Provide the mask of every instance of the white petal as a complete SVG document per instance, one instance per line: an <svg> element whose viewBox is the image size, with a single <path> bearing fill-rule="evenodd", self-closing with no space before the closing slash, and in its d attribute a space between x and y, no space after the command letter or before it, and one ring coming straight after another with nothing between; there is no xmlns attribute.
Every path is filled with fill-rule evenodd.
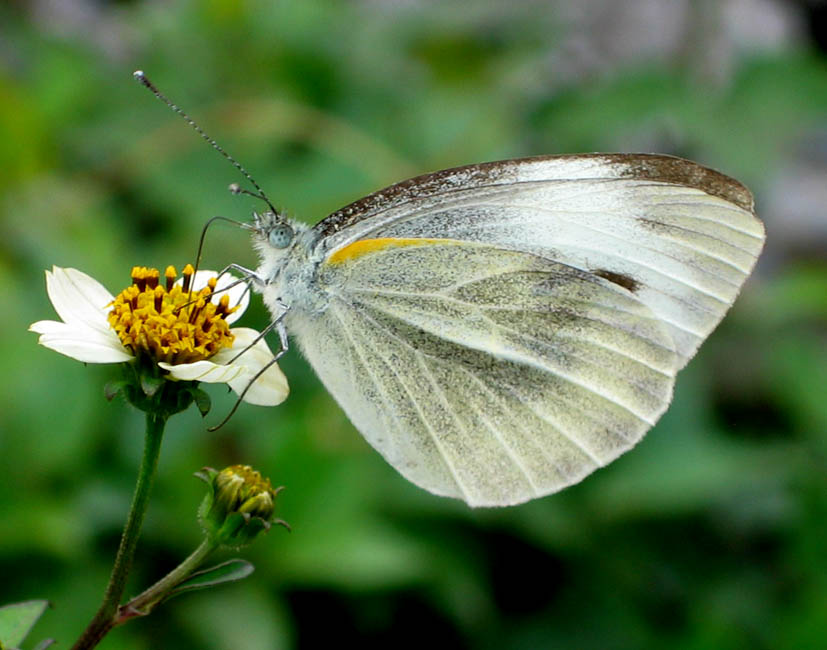
<svg viewBox="0 0 827 650"><path fill-rule="evenodd" d="M279 404L285 400L290 392L287 380L277 364L273 362L274 356L265 342L262 338L253 347L242 354L233 364L242 366L244 371L239 377L229 382L230 386L237 394L241 394L245 389L244 401L255 405L272 406ZM258 331L248 328L237 328L230 331L235 335L232 348L228 350L223 350L213 358L220 362L219 355L232 357L251 344L259 335ZM254 377L266 366L272 364L259 378Z"/></svg>
<svg viewBox="0 0 827 650"><path fill-rule="evenodd" d="M232 329L235 339L232 348L223 350L208 360L199 361L194 363L176 365L159 362L159 366L168 371L175 379L213 383L228 383L235 392L240 395L247 389L244 401L255 405L274 406L284 401L289 393L287 381L279 367L274 363L259 377L253 380L258 372L273 361L274 356L264 341L259 341L234 362L230 363L231 359L255 340L259 334L256 330L248 328Z"/></svg>
<svg viewBox="0 0 827 650"><path fill-rule="evenodd" d="M120 350L132 357L128 350L123 346L116 333L112 330L107 330L103 332L80 323L66 323L58 321L42 320L31 324L28 329L33 332L44 335L53 335L72 336L78 339L83 339L99 345L106 345L114 349Z"/></svg>
<svg viewBox="0 0 827 650"><path fill-rule="evenodd" d="M225 273L217 280L216 291L217 297L212 302L217 302L220 297L226 293L229 297L229 303L230 307L239 306L237 310L224 319L231 324L237 321L246 310L249 303L249 291L246 283L242 282L222 292L222 289L240 280L231 274ZM219 274L215 271L211 270L200 270L196 272L193 281L193 289L198 290L206 286L209 280ZM180 278L175 283L181 285L184 279Z"/></svg>
<svg viewBox="0 0 827 650"><path fill-rule="evenodd" d="M246 389L243 400L248 403L263 406L275 406L285 401L289 394L289 386L285 376L277 364L273 363L269 368L250 385L256 374L262 366L244 376L229 382L230 387L239 395Z"/></svg>
<svg viewBox="0 0 827 650"><path fill-rule="evenodd" d="M231 347L222 349L211 358L218 363L227 363L247 347L252 345L255 340L259 337L260 333L256 329L240 327L229 330L234 337L234 339ZM267 355L268 360L272 359L273 355L264 341L261 340L249 351L239 358L238 363L245 364L245 358L251 353L255 355L263 353Z"/></svg>
<svg viewBox="0 0 827 650"><path fill-rule="evenodd" d="M109 335L83 325L67 324L54 321L40 321L30 325L30 330L41 334L38 340L39 344L84 363L115 363L128 361L133 358L113 332Z"/></svg>
<svg viewBox="0 0 827 650"><path fill-rule="evenodd" d="M227 383L242 374L243 368L232 365L222 365L206 360L202 360L197 362L177 365L161 362L157 365L170 372L171 376L176 379L190 381L201 381L209 383Z"/></svg>
<svg viewBox="0 0 827 650"><path fill-rule="evenodd" d="M34 323L29 326L28 330L40 334L51 334L60 331L64 331L61 329L66 327L66 323L48 320L42 320Z"/></svg>
<svg viewBox="0 0 827 650"><path fill-rule="evenodd" d="M114 298L96 279L75 269L69 268L53 267L52 272L46 271L47 293L56 311L63 321L69 324L82 324L102 332L110 330L107 320L108 305Z"/></svg>

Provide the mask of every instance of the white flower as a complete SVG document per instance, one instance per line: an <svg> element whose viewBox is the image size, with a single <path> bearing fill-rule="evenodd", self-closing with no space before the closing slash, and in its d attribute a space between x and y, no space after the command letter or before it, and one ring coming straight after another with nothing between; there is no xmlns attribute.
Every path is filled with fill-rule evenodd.
<svg viewBox="0 0 827 650"><path fill-rule="evenodd" d="M248 292L243 283L222 291L237 279L225 273L219 280L215 271L200 271L194 274L189 264L179 280L172 266L165 272L166 284L161 284L159 271L137 267L133 271L133 284L115 298L95 279L75 269L55 267L46 273L47 294L62 321L38 321L28 328L40 335L38 343L84 363L117 363L130 361L137 356L149 356L174 379L212 383L227 383L238 395L247 389L243 400L253 404L271 406L285 401L289 391L287 381L277 364L273 364L250 385L255 376L273 360L273 355L263 338L249 348L260 334L251 328L229 328L243 313L249 303Z"/></svg>

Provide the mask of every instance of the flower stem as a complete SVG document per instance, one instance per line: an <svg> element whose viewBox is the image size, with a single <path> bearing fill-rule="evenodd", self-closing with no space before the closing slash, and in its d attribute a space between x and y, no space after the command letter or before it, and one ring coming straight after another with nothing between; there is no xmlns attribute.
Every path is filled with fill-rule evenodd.
<svg viewBox="0 0 827 650"><path fill-rule="evenodd" d="M146 511L157 466L166 417L157 413L146 412L146 431L144 452L130 510L121 539L110 578L101 606L81 636L71 650L85 650L95 647L116 623L116 616L121 598L125 589L127 577L132 564L137 543Z"/></svg>
<svg viewBox="0 0 827 650"><path fill-rule="evenodd" d="M137 616L143 616L149 613L176 586L183 581L202 564L205 559L217 548L218 544L208 539L204 539L200 545L183 562L161 579L142 593L120 607L114 625L119 625Z"/></svg>

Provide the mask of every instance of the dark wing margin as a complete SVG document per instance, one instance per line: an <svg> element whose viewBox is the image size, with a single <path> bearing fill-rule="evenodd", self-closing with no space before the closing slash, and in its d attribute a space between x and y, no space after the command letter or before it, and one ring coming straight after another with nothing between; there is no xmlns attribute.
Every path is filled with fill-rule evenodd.
<svg viewBox="0 0 827 650"><path fill-rule="evenodd" d="M661 154L631 153L588 153L541 156L512 159L461 166L420 175L389 186L356 201L332 213L313 227L319 237L328 237L381 211L396 207L409 202L452 192L519 181L518 169L523 165L539 162L574 162L591 163L612 169L613 175L604 178L621 178L666 183L694 188L728 201L749 212L754 212L753 197L749 190L738 181L719 172L683 158ZM565 176L547 180L566 180Z"/></svg>

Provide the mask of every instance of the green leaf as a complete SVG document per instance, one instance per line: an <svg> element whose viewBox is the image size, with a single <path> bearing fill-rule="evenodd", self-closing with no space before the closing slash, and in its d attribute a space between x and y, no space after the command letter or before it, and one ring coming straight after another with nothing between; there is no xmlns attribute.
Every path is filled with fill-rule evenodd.
<svg viewBox="0 0 827 650"><path fill-rule="evenodd" d="M221 584L240 580L250 575L254 570L254 566L245 560L236 558L194 573L168 593L166 600L180 593L208 588Z"/></svg>
<svg viewBox="0 0 827 650"><path fill-rule="evenodd" d="M21 643L48 606L48 601L42 600L32 600L0 607L0 643L4 646L17 646Z"/></svg>

